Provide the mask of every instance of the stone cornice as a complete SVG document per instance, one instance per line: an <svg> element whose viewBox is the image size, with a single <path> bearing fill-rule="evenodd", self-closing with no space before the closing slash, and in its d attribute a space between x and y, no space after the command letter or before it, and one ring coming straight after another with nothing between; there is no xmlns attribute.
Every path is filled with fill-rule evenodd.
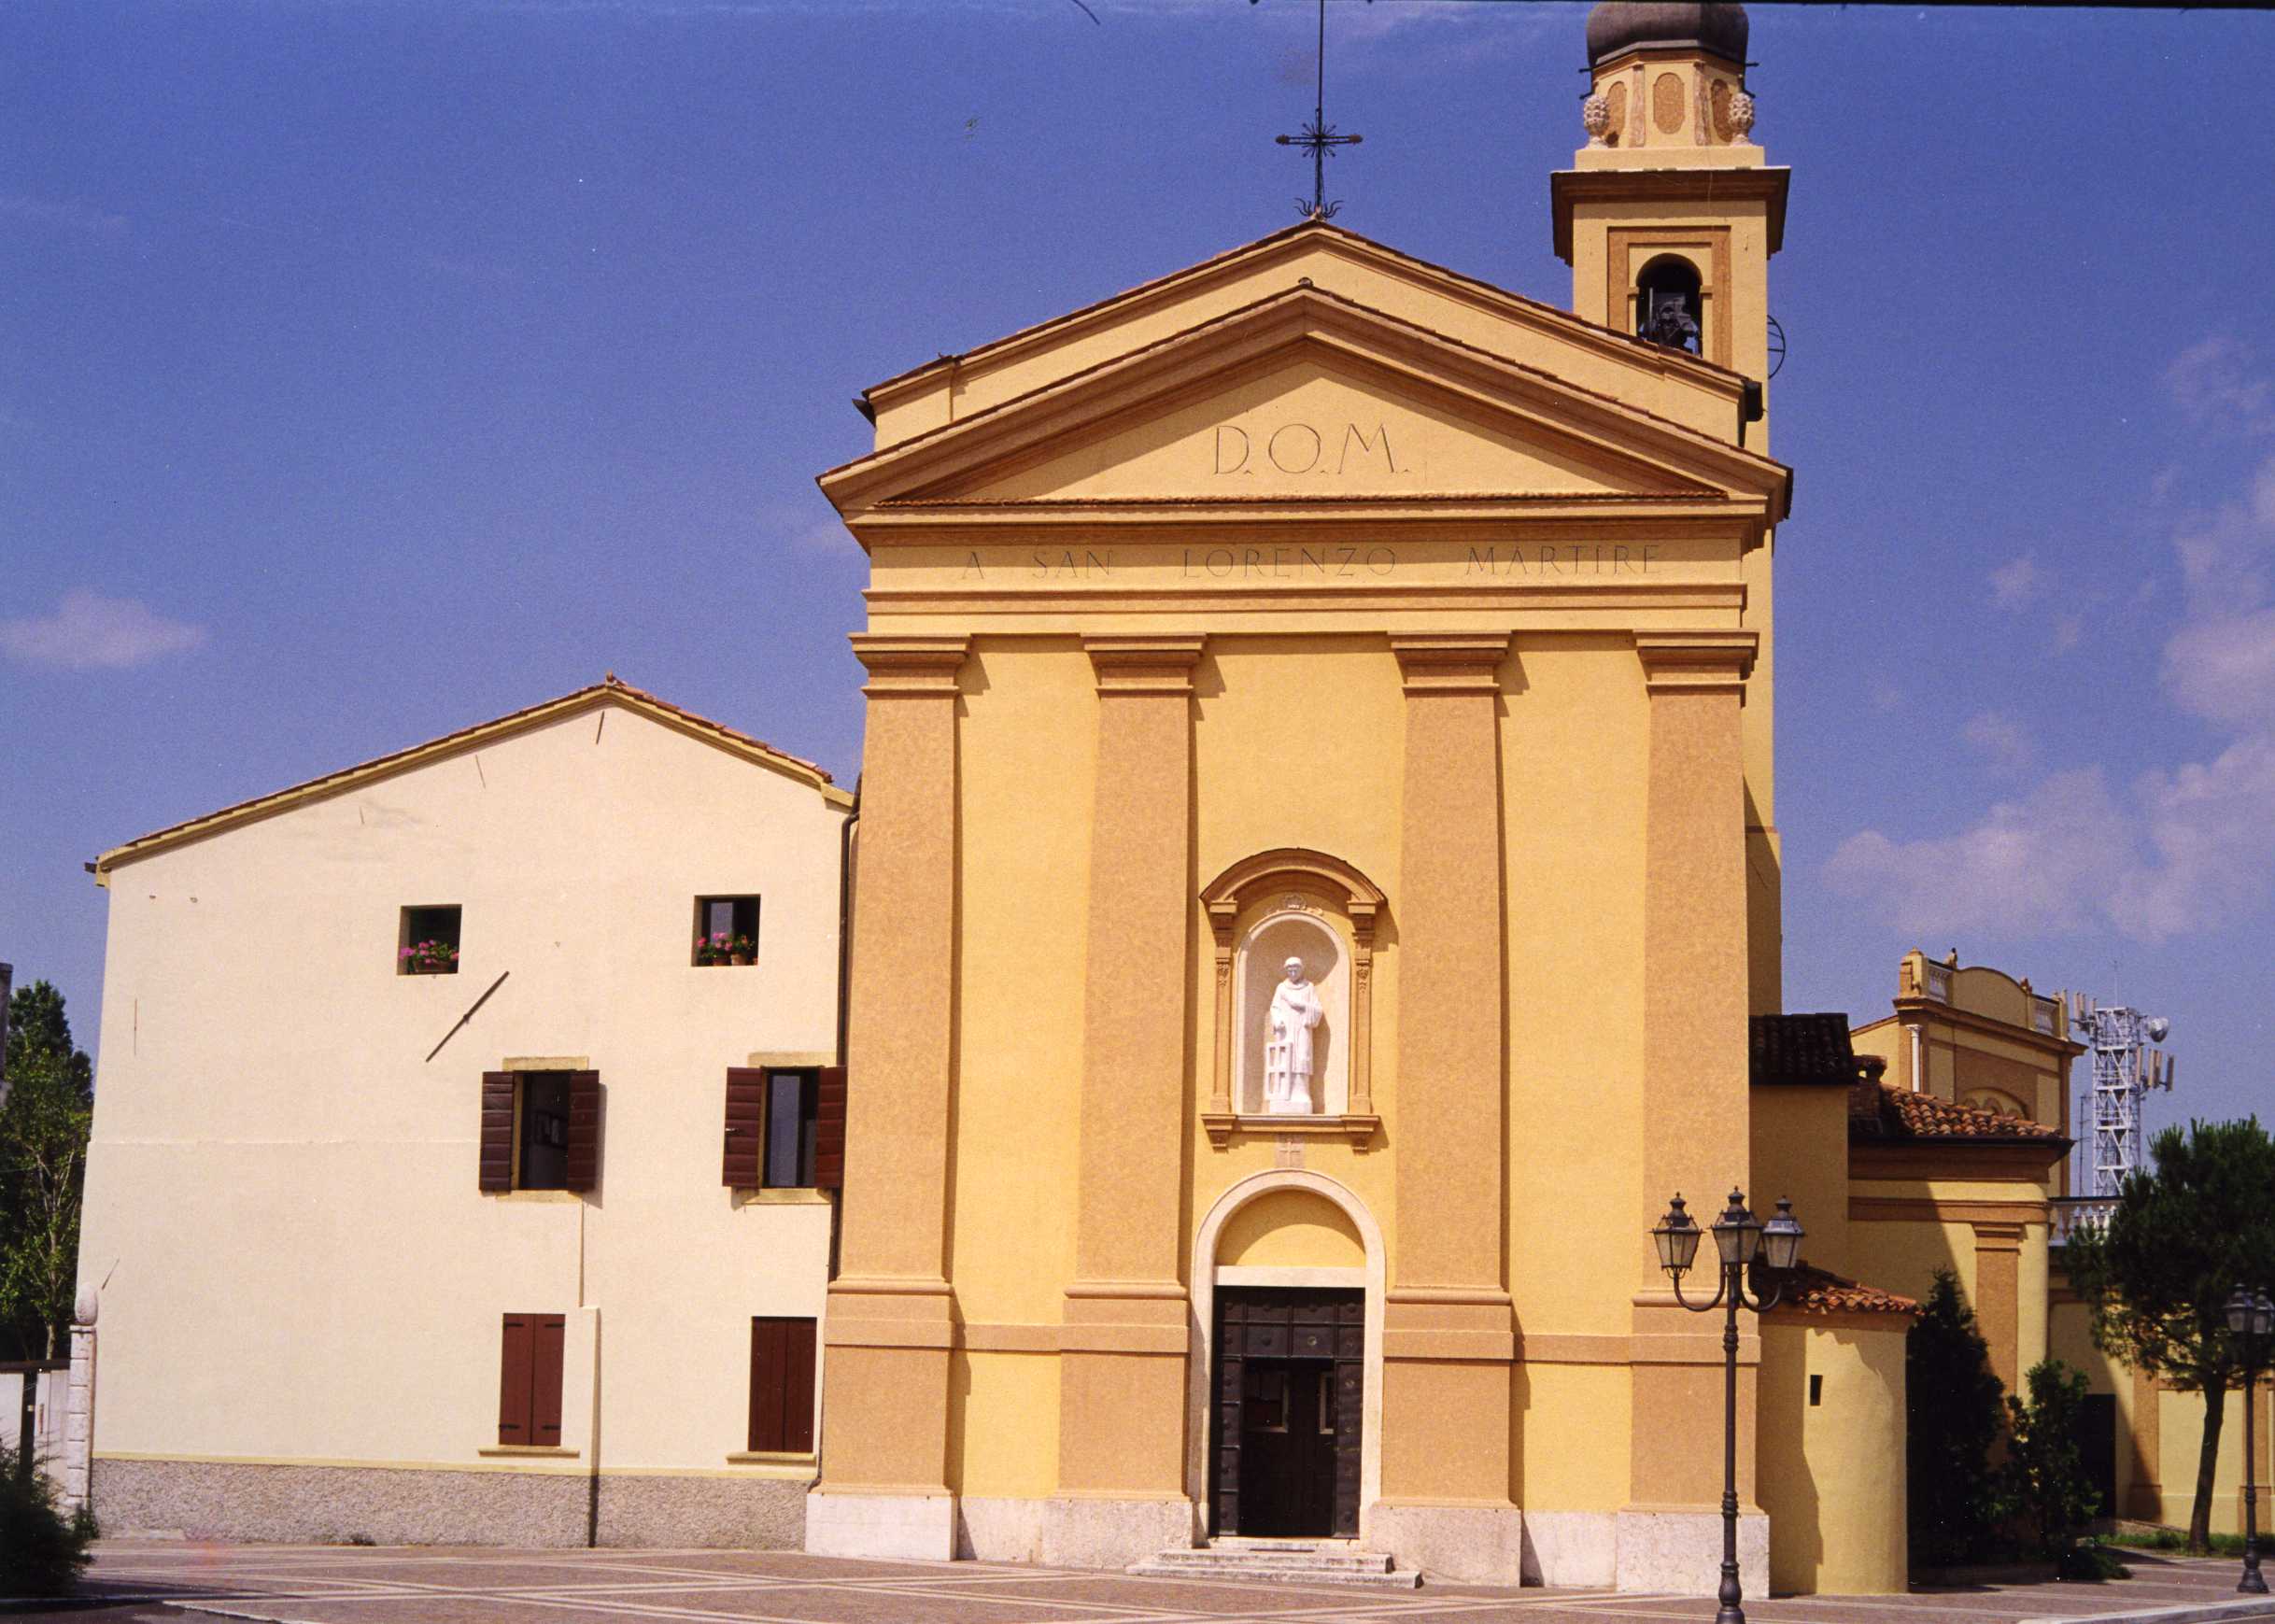
<svg viewBox="0 0 2275 1624"><path fill-rule="evenodd" d="M969 652L969 636L922 636L856 632L849 638L855 657L860 659L870 678L862 691L870 698L919 695L952 696L957 691L959 671Z"/></svg>
<svg viewBox="0 0 2275 1624"><path fill-rule="evenodd" d="M1675 693L1735 693L1743 699L1745 680L1750 675L1759 642L1759 634L1751 630L1703 629L1697 630L1634 633L1635 650L1643 667L1646 690L1655 697Z"/></svg>
<svg viewBox="0 0 2275 1624"><path fill-rule="evenodd" d="M1499 693L1499 667L1508 656L1511 637L1507 632L1469 632L1392 633L1388 641L1400 664L1405 694L1410 696Z"/></svg>
<svg viewBox="0 0 2275 1624"><path fill-rule="evenodd" d="M1733 201L1759 201L1767 209L1767 248L1772 255L1781 250L1790 170L1782 166L1746 166L1700 165L1682 167L1555 171L1550 176L1555 252L1568 264L1573 259L1572 214L1577 203L1618 203L1724 204Z"/></svg>
<svg viewBox="0 0 2275 1624"><path fill-rule="evenodd" d="M1202 655L1207 639L1200 635L1085 635L1082 644L1092 662L1100 696L1152 695L1185 697L1193 693L1193 672Z"/></svg>

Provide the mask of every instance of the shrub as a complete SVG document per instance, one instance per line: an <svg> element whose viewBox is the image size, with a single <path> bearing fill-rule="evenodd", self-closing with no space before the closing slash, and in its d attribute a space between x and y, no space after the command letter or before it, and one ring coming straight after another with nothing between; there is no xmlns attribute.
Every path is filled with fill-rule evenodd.
<svg viewBox="0 0 2275 1624"><path fill-rule="evenodd" d="M56 1508L53 1486L41 1474L19 1472L11 1462L0 1474L0 1595L50 1597L69 1596L89 1559L86 1548L91 1536Z"/></svg>
<svg viewBox="0 0 2275 1624"><path fill-rule="evenodd" d="M1999 1487L2035 1554L2061 1564L2066 1575L2082 1566L2077 1542L2098 1504L2098 1496L2088 1476L2078 1443L2079 1419L2087 1391L2086 1377L2056 1360L2046 1360L2027 1372L2028 1400L2007 1399L2012 1424L2010 1453L1999 1475Z"/></svg>
<svg viewBox="0 0 2275 1624"><path fill-rule="evenodd" d="M1909 1520L1912 1563L1917 1567L1949 1567L1983 1559L1993 1551L1999 1514L1989 1454L2001 1428L2001 1384L1989 1367L1986 1346L1950 1271L1937 1270L1919 1322L1909 1333L1906 1354Z"/></svg>

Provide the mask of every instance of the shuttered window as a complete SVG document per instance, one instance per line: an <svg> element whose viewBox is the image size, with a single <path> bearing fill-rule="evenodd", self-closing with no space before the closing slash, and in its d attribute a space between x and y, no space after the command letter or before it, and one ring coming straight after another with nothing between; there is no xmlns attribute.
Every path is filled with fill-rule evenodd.
<svg viewBox="0 0 2275 1624"><path fill-rule="evenodd" d="M487 1072L481 1078L477 1188L491 1193L525 1190L594 1191L599 1185L602 1095L597 1071L568 1072Z"/></svg>
<svg viewBox="0 0 2275 1624"><path fill-rule="evenodd" d="M754 1317L752 1322L749 1449L754 1452L811 1453L814 1447L815 1322L812 1319Z"/></svg>
<svg viewBox="0 0 2275 1624"><path fill-rule="evenodd" d="M565 1316L509 1313L503 1317L499 1443L502 1446L558 1447L561 1442L562 1371L565 1338Z"/></svg>
<svg viewBox="0 0 2275 1624"><path fill-rule="evenodd" d="M841 1189L845 1112L844 1068L735 1068L727 1071L722 1182L736 1189Z"/></svg>

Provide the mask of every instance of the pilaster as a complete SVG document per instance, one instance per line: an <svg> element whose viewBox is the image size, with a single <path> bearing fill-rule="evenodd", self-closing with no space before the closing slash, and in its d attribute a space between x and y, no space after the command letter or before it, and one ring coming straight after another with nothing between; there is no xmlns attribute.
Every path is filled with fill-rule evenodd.
<svg viewBox="0 0 2275 1624"><path fill-rule="evenodd" d="M1741 706L1758 640L1752 630L1637 633L1636 646L1649 704L1645 918L1644 1175L1632 1213L1636 1277L1630 1504L1623 1518L1619 1583L1625 1589L1677 1572L1696 1572L1710 1589L1718 1549L1717 1510L1722 1490L1722 1362L1717 1325L1675 1305L1646 1233L1679 1192L1702 1224L1710 1223L1730 1188L1749 1186L1747 899ZM1751 1506L1758 1328L1744 1315L1738 1406L1740 1502ZM1649 1564L1630 1563L1627 1518L1655 1530ZM1701 1295L1712 1294L1710 1242L1693 1277ZM1749 1202L1762 1212L1777 1193L1748 1190Z"/></svg>
<svg viewBox="0 0 2275 1624"><path fill-rule="evenodd" d="M91 1503L95 1388L96 1326L100 1300L92 1288L82 1288L77 1297L69 1338L63 1490L59 1500L65 1513L75 1512ZM37 1377L27 1371L22 1379L28 1383L35 1382Z"/></svg>
<svg viewBox="0 0 2275 1624"><path fill-rule="evenodd" d="M1390 1134L1398 1160L1396 1244L1385 1318L1383 1502L1400 1525L1487 1514L1516 1523L1510 1501L1513 1320L1504 1273L1505 967L1499 747L1500 668L1510 651L1507 632L1393 634L1406 698L1401 895L1394 900L1399 1007L1395 1109Z"/></svg>
<svg viewBox="0 0 2275 1624"><path fill-rule="evenodd" d="M1075 1279L1066 1293L1060 1360L1059 1485L1063 1494L1182 1501L1187 1308L1180 1259L1185 1123L1189 939L1194 908L1190 834L1193 671L1204 649L1201 636L1085 637L1096 681L1098 730L1090 867ZM1083 1518L1116 1527L1123 1512L1084 1504ZM1157 1516L1135 1523L1151 1539Z"/></svg>
<svg viewBox="0 0 2275 1624"><path fill-rule="evenodd" d="M833 1553L952 1558L954 1505L946 1487L952 1313L945 1272L956 926L956 711L968 638L857 634L851 641L869 675L848 1029L848 1121L840 1278L831 1283L826 1323L830 1378L824 1388L825 1464L808 1516L808 1548Z"/></svg>

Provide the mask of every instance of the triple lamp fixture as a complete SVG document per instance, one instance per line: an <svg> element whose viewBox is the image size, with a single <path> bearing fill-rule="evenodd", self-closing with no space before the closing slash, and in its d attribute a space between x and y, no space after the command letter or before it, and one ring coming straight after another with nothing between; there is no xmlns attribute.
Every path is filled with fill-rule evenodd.
<svg viewBox="0 0 2275 1624"><path fill-rule="evenodd" d="M2255 1514L2254 1397L2263 1344L2275 1329L2275 1303L2265 1290L2239 1286L2224 1306L2228 1329L2241 1343L2244 1386L2243 1502L2245 1529L2242 1574L2237 1588L2240 1594L2268 1594L2268 1585L2261 1573Z"/></svg>

